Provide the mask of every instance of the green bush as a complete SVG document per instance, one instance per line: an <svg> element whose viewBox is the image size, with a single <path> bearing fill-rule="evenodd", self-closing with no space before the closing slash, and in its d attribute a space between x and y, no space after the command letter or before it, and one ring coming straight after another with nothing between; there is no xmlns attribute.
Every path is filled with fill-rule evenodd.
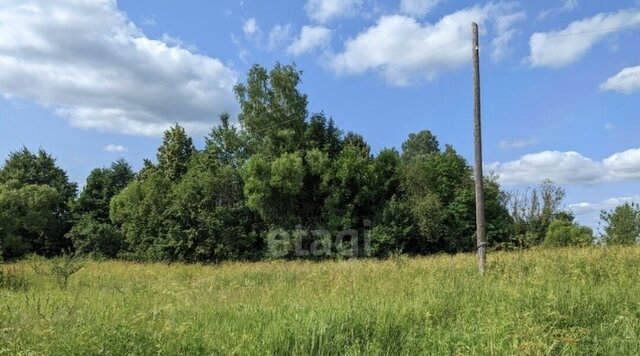
<svg viewBox="0 0 640 356"><path fill-rule="evenodd" d="M62 255L62 256L51 258L51 264L50 271L52 275L56 278L56 281L61 289L66 289L68 285L69 278L78 271L83 268L84 264L82 261L69 255Z"/></svg>
<svg viewBox="0 0 640 356"><path fill-rule="evenodd" d="M566 219L556 219L550 224L543 242L543 246L550 247L581 246L587 246L593 244L593 232L591 228L584 226L582 226Z"/></svg>

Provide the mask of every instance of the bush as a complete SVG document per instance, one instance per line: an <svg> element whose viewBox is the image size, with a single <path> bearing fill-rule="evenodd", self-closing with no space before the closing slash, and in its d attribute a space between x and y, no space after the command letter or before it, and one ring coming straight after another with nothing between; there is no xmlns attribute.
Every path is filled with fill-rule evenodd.
<svg viewBox="0 0 640 356"><path fill-rule="evenodd" d="M587 246L593 244L593 232L591 228L581 225L565 219L556 219L550 224L543 242L543 246L550 247L579 246Z"/></svg>
<svg viewBox="0 0 640 356"><path fill-rule="evenodd" d="M81 260L74 258L69 255L64 255L62 256L56 257L51 260L51 266L50 273L55 277L58 284L61 289L66 289L70 277L82 268L84 264Z"/></svg>

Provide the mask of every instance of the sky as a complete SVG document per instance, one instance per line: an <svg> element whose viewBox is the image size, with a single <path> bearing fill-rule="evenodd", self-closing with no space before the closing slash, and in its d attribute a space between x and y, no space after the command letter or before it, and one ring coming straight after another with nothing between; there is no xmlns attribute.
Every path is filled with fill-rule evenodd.
<svg viewBox="0 0 640 356"><path fill-rule="evenodd" d="M578 221L598 229L598 213L626 201L640 201L640 1L561 0L515 1L392 0L308 0L304 1L206 0L1 0L0 5L0 157L22 147L47 150L81 187L92 168L106 166L122 156L138 169L144 158L154 158L163 130L177 121L186 128L200 147L222 111L236 115L239 110L232 91L234 85L244 81L247 70L255 63L270 68L277 62L296 65L304 72L300 89L309 95L309 112L325 111L343 130L361 133L376 152L385 147L399 147L409 134L428 128L437 136L441 144L450 144L471 163L473 158L471 47L471 21L478 22L480 29L484 171L497 174L505 191L523 189L548 178L566 188L565 208L574 211Z"/></svg>

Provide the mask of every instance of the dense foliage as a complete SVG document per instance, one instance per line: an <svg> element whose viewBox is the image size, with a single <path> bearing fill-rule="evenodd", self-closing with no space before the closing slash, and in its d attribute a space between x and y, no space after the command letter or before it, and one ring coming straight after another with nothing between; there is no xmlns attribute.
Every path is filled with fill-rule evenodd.
<svg viewBox="0 0 640 356"><path fill-rule="evenodd" d="M236 122L225 113L207 137L205 147L197 149L183 128L177 124L166 131L154 162L145 159L143 168L137 173L123 159L91 172L81 193L45 151L34 153L25 148L10 154L0 172L0 257L13 260L30 252L48 256L66 252L142 260L187 261L255 260L265 258L315 258L363 256L416 255L470 251L475 249L475 201L472 167L451 145L442 145L429 130L410 134L399 151L390 147L374 154L362 135L341 131L330 117L307 111L307 96L298 90L302 73L294 66L277 64L271 71L256 65L250 69L245 83L236 86L235 93L241 109ZM503 192L496 177L488 176L484 181L488 244L493 249L525 248L538 245L557 246L592 244L594 232L573 222L573 217L561 209L565 191L549 181L525 192ZM636 243L639 229L637 207L628 205L603 215L607 243Z"/></svg>

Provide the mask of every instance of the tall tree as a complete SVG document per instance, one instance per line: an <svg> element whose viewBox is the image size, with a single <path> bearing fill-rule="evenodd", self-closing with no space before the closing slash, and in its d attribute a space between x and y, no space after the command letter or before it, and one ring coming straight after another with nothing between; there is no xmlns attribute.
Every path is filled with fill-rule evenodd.
<svg viewBox="0 0 640 356"><path fill-rule="evenodd" d="M6 190L14 190L18 198L29 199L28 192L34 193L34 199L39 201L46 200L47 204L40 204L37 211L49 215L46 226L42 226L42 230L29 228L19 229L17 233L22 240L28 242L32 250L27 252L34 252L45 255L53 255L71 247L70 241L63 236L71 227L70 204L76 196L77 185L69 181L66 172L57 166L54 158L42 149L34 154L25 147L18 151L11 152L0 172L0 184L4 185ZM49 188L56 192L55 197L50 193ZM50 207L50 210L43 210L42 206ZM28 206L29 202L23 202Z"/></svg>
<svg viewBox="0 0 640 356"><path fill-rule="evenodd" d="M157 157L158 161L158 168L165 173L168 178L173 181L178 181L186 172L191 155L195 152L195 148L190 137L186 133L183 127L177 124L164 132L163 143L158 149Z"/></svg>
<svg viewBox="0 0 640 356"><path fill-rule="evenodd" d="M134 179L135 175L130 165L123 159L118 159L108 168L97 168L91 172L83 189L78 199L73 205L74 227L65 235L72 240L77 254L95 254L112 258L116 257L124 247L123 237L119 229L111 223L109 216L110 204L111 199L123 189Z"/></svg>
<svg viewBox="0 0 640 356"><path fill-rule="evenodd" d="M604 240L607 245L632 245L640 242L640 205L633 203L626 203L617 207L611 211L605 211L601 212L601 218L606 225L604 229L605 235Z"/></svg>
<svg viewBox="0 0 640 356"><path fill-rule="evenodd" d="M301 80L301 72L293 65L282 65L278 63L270 72L258 65L254 65L248 72L246 83L237 84L234 90L240 106L239 122L246 131L249 145L254 149L273 156L277 156L284 153L290 153L300 148L303 144L302 138L306 129L307 107L307 96L299 92L297 88Z"/></svg>

